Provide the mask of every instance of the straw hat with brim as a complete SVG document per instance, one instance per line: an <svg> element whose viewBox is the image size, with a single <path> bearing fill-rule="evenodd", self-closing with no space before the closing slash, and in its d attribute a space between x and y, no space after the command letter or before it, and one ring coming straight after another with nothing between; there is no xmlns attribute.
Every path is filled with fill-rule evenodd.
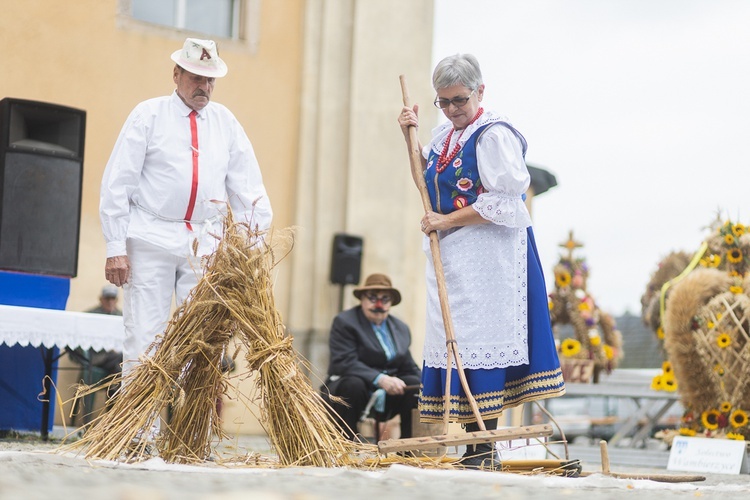
<svg viewBox="0 0 750 500"><path fill-rule="evenodd" d="M176 51L171 55L171 59L182 68L197 75L216 78L225 76L228 70L226 65L223 60L219 57L216 45L213 40L204 40L192 38L187 38L182 49Z"/></svg>
<svg viewBox="0 0 750 500"><path fill-rule="evenodd" d="M364 286L354 289L353 293L356 298L361 299L362 294L371 291L388 291L392 296L392 305L397 305L401 300L401 294L397 289L393 288L389 277L383 274L376 274L378 273L369 275L366 279Z"/></svg>

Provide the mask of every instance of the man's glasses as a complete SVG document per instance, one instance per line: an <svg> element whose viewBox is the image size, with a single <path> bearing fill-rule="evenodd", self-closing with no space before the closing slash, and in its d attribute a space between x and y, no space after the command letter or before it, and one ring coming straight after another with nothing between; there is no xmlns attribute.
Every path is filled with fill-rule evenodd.
<svg viewBox="0 0 750 500"><path fill-rule="evenodd" d="M379 301L384 304L388 304L392 301L392 297L389 295L383 295L365 294L364 296L366 297L369 302L375 303Z"/></svg>
<svg viewBox="0 0 750 500"><path fill-rule="evenodd" d="M475 89L466 97L455 97L451 99L443 98L435 98L434 104L437 108L442 109L448 108L452 104L458 108L465 106L468 102L477 89Z"/></svg>

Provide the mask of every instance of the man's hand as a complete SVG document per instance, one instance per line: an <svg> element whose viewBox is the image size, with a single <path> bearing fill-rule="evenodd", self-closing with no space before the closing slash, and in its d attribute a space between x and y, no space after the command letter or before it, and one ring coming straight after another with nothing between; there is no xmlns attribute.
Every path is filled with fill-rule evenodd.
<svg viewBox="0 0 750 500"><path fill-rule="evenodd" d="M406 384L403 380L399 378L386 375L382 375L378 381L378 385L385 390L387 394L392 395L403 395L405 391Z"/></svg>
<svg viewBox="0 0 750 500"><path fill-rule="evenodd" d="M121 255L107 258L105 266L105 278L114 285L120 287L129 281L130 275L130 263L127 255Z"/></svg>

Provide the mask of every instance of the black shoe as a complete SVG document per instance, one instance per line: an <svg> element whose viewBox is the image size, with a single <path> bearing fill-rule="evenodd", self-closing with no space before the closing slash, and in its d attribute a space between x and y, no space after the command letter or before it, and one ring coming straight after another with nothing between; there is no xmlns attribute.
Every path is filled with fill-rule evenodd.
<svg viewBox="0 0 750 500"><path fill-rule="evenodd" d="M561 468L564 476L569 477L579 477L582 471L582 466L579 460L570 460L563 463Z"/></svg>
<svg viewBox="0 0 750 500"><path fill-rule="evenodd" d="M466 468L471 469L495 471L501 471L502 467L496 450L494 444L486 443L480 443L474 446L467 445L466 451L459 463Z"/></svg>
<svg viewBox="0 0 750 500"><path fill-rule="evenodd" d="M493 471L497 472L502 471L502 464L496 457L483 455L474 455L472 456L465 456L460 459L458 463L467 469Z"/></svg>

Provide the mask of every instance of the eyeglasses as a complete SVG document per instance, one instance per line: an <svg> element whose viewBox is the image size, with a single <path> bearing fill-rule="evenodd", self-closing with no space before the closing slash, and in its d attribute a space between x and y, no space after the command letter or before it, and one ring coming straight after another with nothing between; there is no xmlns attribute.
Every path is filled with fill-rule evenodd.
<svg viewBox="0 0 750 500"><path fill-rule="evenodd" d="M455 97L451 99L443 98L435 98L434 104L437 108L442 109L448 108L452 104L458 108L465 106L476 91L476 88L466 97Z"/></svg>
<svg viewBox="0 0 750 500"><path fill-rule="evenodd" d="M365 294L364 297L366 297L369 302L375 303L379 301L383 303L383 304L387 304L391 302L393 298L389 295L383 295Z"/></svg>

